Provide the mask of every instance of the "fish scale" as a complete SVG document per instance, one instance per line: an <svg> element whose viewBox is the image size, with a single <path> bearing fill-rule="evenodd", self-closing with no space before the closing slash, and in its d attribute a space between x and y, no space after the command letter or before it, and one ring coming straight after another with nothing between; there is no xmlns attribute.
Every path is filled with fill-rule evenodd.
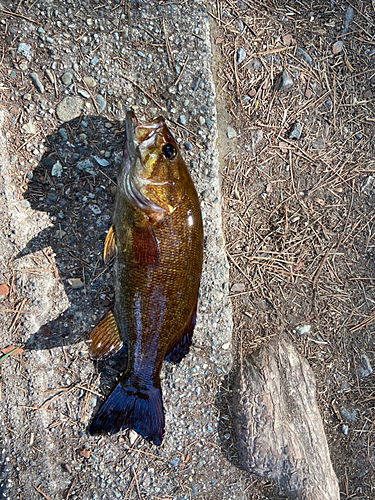
<svg viewBox="0 0 375 500"><path fill-rule="evenodd" d="M187 353L191 344L196 318L196 313L203 254L203 227L199 200L193 183L173 137L162 117L139 126L134 114L129 112L126 120L124 158L117 175L118 185L112 227L107 236L104 253L105 262L115 256L114 268L115 280L115 303L113 312L107 314L91 333L91 353L98 358L104 358L117 352L124 342L127 346L125 363L126 369L119 382L95 417L90 427L90 433L113 433L125 428L131 428L157 445L161 443L164 432L164 415L160 385L160 372L164 359L178 363Z"/></svg>

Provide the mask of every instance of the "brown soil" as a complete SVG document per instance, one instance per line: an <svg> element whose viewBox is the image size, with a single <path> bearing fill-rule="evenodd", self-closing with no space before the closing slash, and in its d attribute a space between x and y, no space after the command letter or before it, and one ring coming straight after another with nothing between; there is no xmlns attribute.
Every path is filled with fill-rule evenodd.
<svg viewBox="0 0 375 500"><path fill-rule="evenodd" d="M231 294L234 306L235 337L240 360L276 335L286 331L313 368L317 379L318 397L342 498L375 498L374 375L363 377L364 355L374 364L374 265L373 261L374 205L373 176L374 126L374 9L369 3L325 2L269 2L265 5L255 1L236 2L228 0L218 3L211 15L217 27L214 38L220 60L217 71L218 95L230 118L222 129L223 144L228 124L236 130L237 136L224 146L222 156L226 248L231 267ZM286 68L293 79L293 87L279 92L281 74ZM291 139L290 135L296 123L303 125L300 139ZM351 8L354 17L344 36L345 20ZM343 41L343 50L333 54L333 43ZM307 63L296 48L302 48L313 60ZM238 49L247 51L243 62L237 63ZM228 447L228 454L236 461L235 447ZM308 324L312 328L304 333L297 328ZM249 498L260 498L252 486ZM344 417L356 410L353 422Z"/></svg>

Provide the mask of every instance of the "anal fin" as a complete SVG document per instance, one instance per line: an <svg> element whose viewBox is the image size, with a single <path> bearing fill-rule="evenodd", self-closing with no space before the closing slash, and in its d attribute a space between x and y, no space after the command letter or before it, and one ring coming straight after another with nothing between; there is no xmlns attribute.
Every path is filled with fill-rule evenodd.
<svg viewBox="0 0 375 500"><path fill-rule="evenodd" d="M192 341L193 332L196 322L197 302L192 312L180 334L176 339L169 347L166 354L165 358L166 360L174 363L178 363L188 354Z"/></svg>
<svg viewBox="0 0 375 500"><path fill-rule="evenodd" d="M119 331L113 312L110 310L105 314L101 320L92 331L89 340L91 353L95 359L104 359L110 357L120 350L123 345L123 343L120 337Z"/></svg>
<svg viewBox="0 0 375 500"><path fill-rule="evenodd" d="M114 226L112 225L109 230L106 237L104 245L103 258L105 264L107 264L115 257L116 251L115 233Z"/></svg>

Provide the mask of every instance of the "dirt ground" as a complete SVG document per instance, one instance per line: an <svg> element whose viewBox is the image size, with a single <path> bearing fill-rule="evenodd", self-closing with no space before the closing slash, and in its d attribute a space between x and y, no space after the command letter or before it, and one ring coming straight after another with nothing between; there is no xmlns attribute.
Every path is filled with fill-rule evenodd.
<svg viewBox="0 0 375 500"><path fill-rule="evenodd" d="M281 332L287 332L312 366L317 379L318 399L324 421L334 468L339 479L342 498L375 499L374 378L368 363L374 364L374 226L374 95L375 73L374 6L367 2L273 2L223 1L211 12L217 28L214 41L221 59L217 71L217 93L237 134L232 140L233 146L223 148L223 177L226 250L231 266L231 294L234 306L235 336L239 360ZM293 80L292 88L280 90L280 76L286 68ZM296 124L300 124L300 138L292 138ZM244 60L238 63L240 49L246 52Z"/></svg>
<svg viewBox="0 0 375 500"><path fill-rule="evenodd" d="M231 271L230 294L234 308L236 368L242 358L275 336L286 332L311 365L317 378L318 396L334 468L339 480L342 499L375 500L375 384L371 368L375 363L374 326L375 322L373 240L375 218L374 103L375 68L374 5L366 1L276 2L218 0L206 3L211 20L221 153L225 247ZM2 277L11 291L1 303L10 313L1 320L9 335L20 332L20 317L27 304L29 282L24 281L24 301L14 293L13 280L22 288L22 272L34 268L45 269L37 307L46 312L42 339L34 335L25 346L37 350L41 341L45 350L62 344L54 335L57 317L68 305L55 299L63 285L50 285L54 274L73 281L69 290L70 310L58 324L63 336L63 356L71 368L69 375L58 366L60 382L68 387L76 375L81 377L81 406L64 407L64 426L75 429L66 437L75 449L81 449L82 435L72 422L86 422L93 405L88 391L96 390L97 377L86 363L87 350L67 347L82 340L82 328L75 328L87 311L103 313L110 305L113 295L109 272L99 260L113 201L114 179L102 172L94 181L83 167L61 185L59 179L48 177L49 159L76 154L96 155L109 150L112 158L121 155L120 128L95 115L95 105L85 125L80 118L64 128L68 138L57 132L45 138L51 149L40 149L44 162L24 165L19 171L9 169L18 192L22 192L26 208L35 210L33 231L17 242L18 250L12 257L18 264ZM1 98L14 125L27 124L27 117L12 98L8 47L16 52L19 41L17 32L8 32L3 25L0 69L7 79L0 83ZM216 404L220 412L219 430L225 443L219 451L233 468L239 467L231 425L230 374ZM248 500L272 498L272 485L264 480L230 472L233 483L238 482ZM37 156L35 135L26 142L15 137L13 154L27 158ZM82 468L65 485L64 498L80 498L78 486L86 471ZM48 424L65 462L70 463L59 434L62 423L52 419ZM126 498L141 498L136 472L131 473ZM171 466L152 457L147 467L169 477ZM58 197L44 196L46 184L70 199L69 207L56 203ZM189 493L182 498L195 497L188 479L188 452L186 456L186 476L175 490ZM56 257L44 249L56 246L56 240L63 241L67 250ZM104 369L102 385L114 380L113 364ZM16 371L21 379L30 376L21 357ZM33 2L25 2L20 11L26 16L33 16ZM11 233L8 242L2 242L4 255L14 252ZM293 85L280 91L284 69ZM57 358L47 368L40 359L46 382ZM81 463L86 457L72 450L72 463ZM150 95L159 98L153 82L146 82ZM88 206L83 218L79 215L83 198ZM151 455L157 451L139 447L139 454ZM32 446L35 436L25 432L25 441ZM154 47L165 49L161 33ZM213 495L199 498L221 498L219 485ZM53 229L45 215L46 211L55 219ZM36 394L37 388L26 382L27 391ZM108 132L120 138L117 144L110 141ZM18 455L26 454L20 441ZM116 467L117 456L114 450L112 467ZM33 319L26 314L23 326ZM143 93L135 104L142 106ZM136 50L144 50L142 39ZM117 2L124 7L132 2ZM48 455L56 450L43 450ZM153 498L160 498L155 489Z"/></svg>

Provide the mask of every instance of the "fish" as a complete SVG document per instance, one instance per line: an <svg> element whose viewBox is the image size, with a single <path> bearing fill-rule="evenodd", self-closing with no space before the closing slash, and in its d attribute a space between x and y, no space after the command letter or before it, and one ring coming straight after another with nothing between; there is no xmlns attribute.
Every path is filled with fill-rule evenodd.
<svg viewBox="0 0 375 500"><path fill-rule="evenodd" d="M125 143L122 160L117 173L117 186L112 225L104 242L104 263L114 260L114 276L115 298L113 309L107 312L91 332L89 343L92 356L97 359L105 359L119 352L124 352L124 371L117 384L92 421L89 430L91 434L114 434L128 427L156 445L162 444L165 426L165 420L159 374L165 360L178 364L189 351L196 322L197 305L203 258L203 222L198 195L176 141L162 116L141 125L132 111L127 111L125 123Z"/></svg>

